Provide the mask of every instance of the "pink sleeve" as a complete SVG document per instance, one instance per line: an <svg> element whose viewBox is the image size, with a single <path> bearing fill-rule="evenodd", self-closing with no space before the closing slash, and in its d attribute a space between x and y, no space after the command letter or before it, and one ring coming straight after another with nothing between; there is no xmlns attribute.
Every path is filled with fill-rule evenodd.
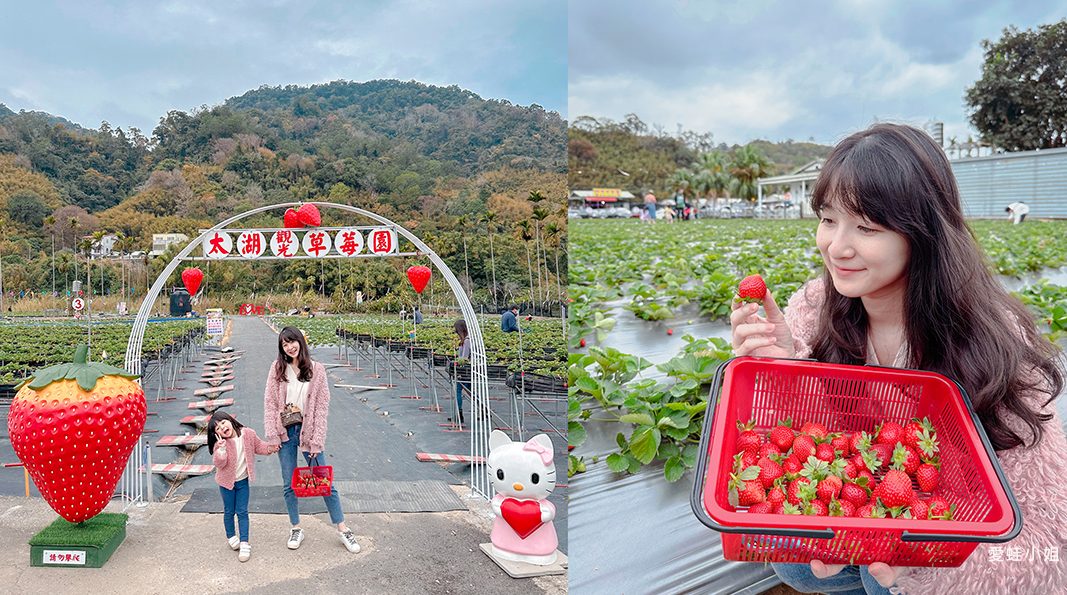
<svg viewBox="0 0 1067 595"><path fill-rule="evenodd" d="M216 446L212 454L213 462L217 470L225 469L229 463L229 449L225 447L225 441L219 441Z"/></svg>
<svg viewBox="0 0 1067 595"><path fill-rule="evenodd" d="M824 282L821 276L806 283L789 299L784 315L787 324L790 328L793 335L796 358L809 358L812 350L811 344L814 339L817 329L818 316L824 297Z"/></svg>
<svg viewBox="0 0 1067 595"><path fill-rule="evenodd" d="M1067 581L1067 486L1061 478L1067 477L1067 444L1061 419L1050 406L1054 418L1045 424L1045 434L1040 445L1035 448L1017 447L998 453L999 461L1023 515L1023 527L1018 537L1009 542L1000 544L980 544L959 568L907 568L897 580L898 592L910 594L945 593L1061 593ZM1032 439L1028 431L1019 434L1026 440ZM1019 426L1009 421L1014 431L1020 432Z"/></svg>
<svg viewBox="0 0 1067 595"><path fill-rule="evenodd" d="M265 455L272 454L269 450L270 444L263 440L250 428L246 428L247 431L251 432L253 450L256 454Z"/></svg>
<svg viewBox="0 0 1067 595"><path fill-rule="evenodd" d="M268 371L265 387L264 398L264 427L265 437L270 441L277 444L286 440L286 433L284 428L281 424L280 418L281 406L277 398L278 388L278 384L274 379L274 370L273 363L271 367Z"/></svg>
<svg viewBox="0 0 1067 595"><path fill-rule="evenodd" d="M330 400L329 381L326 374L326 369L322 364L314 362L314 375L309 391L308 414L311 418L310 422L311 432L306 440L308 449L314 452L321 452L324 448L327 430L327 420Z"/></svg>

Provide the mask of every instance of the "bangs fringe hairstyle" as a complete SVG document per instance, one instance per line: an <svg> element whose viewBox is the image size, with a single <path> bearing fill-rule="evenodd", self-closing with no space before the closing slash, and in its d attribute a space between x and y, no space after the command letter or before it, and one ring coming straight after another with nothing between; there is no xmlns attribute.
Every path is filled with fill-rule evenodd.
<svg viewBox="0 0 1067 595"><path fill-rule="evenodd" d="M954 379L966 390L996 451L1023 445L1036 446L1043 434L1042 424L1053 417L1041 412L1023 394L1032 390L1047 396L1042 406L1048 405L1062 391L1064 375L1060 350L1037 332L1032 313L998 283L963 215L958 189L947 157L926 133L909 126L881 123L847 137L834 148L824 164L813 189L811 207L818 215L826 206L845 211L905 236L910 248L903 313L909 367L936 372ZM868 321L861 299L845 297L836 291L828 270L824 268L825 302L813 343L812 357L819 361L862 365L866 360ZM1013 431L1000 416L1005 410L1019 417L1031 429L1031 441Z"/></svg>
<svg viewBox="0 0 1067 595"><path fill-rule="evenodd" d="M217 423L224 420L229 421L233 427L237 437L241 437L241 431L244 426L229 414L222 411L215 411L211 416L208 423L207 430L209 454L213 454L217 440L216 431Z"/></svg>
<svg viewBox="0 0 1067 595"><path fill-rule="evenodd" d="M313 375L312 363L306 341L302 332L297 328L290 326L282 329L279 334L278 345L278 358L275 365L275 378L279 381L283 381L287 378L286 367L291 360L283 348L285 342L298 342L300 346L300 351L296 359L298 370L297 378L301 382L309 382Z"/></svg>

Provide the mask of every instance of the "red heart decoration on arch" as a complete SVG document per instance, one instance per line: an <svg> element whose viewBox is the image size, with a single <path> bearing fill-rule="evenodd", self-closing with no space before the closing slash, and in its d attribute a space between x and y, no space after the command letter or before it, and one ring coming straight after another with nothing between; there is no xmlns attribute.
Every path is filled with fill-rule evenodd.
<svg viewBox="0 0 1067 595"><path fill-rule="evenodd" d="M540 503L536 500L519 500L512 498L505 498L501 504L501 516L507 523L522 539L526 538L542 525Z"/></svg>
<svg viewBox="0 0 1067 595"><path fill-rule="evenodd" d="M408 268L407 273L408 279L416 293L421 294L430 280L432 272L430 268L425 266L417 265Z"/></svg>
<svg viewBox="0 0 1067 595"><path fill-rule="evenodd" d="M291 228L299 228L303 227L303 223L301 222L299 213L295 210L289 207L284 214L283 219L283 227L288 229Z"/></svg>
<svg viewBox="0 0 1067 595"><path fill-rule="evenodd" d="M304 225L310 227L318 227L321 223L321 216L319 211L315 205L311 204L303 204L297 211L299 217L299 221Z"/></svg>
<svg viewBox="0 0 1067 595"><path fill-rule="evenodd" d="M202 282L204 274L199 268L185 268L181 275L183 283L191 296L195 296Z"/></svg>

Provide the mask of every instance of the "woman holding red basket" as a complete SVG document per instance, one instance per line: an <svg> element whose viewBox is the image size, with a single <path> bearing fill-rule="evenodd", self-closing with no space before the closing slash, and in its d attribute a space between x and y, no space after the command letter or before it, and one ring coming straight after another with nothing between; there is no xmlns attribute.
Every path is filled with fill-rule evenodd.
<svg viewBox="0 0 1067 595"><path fill-rule="evenodd" d="M997 281L965 221L956 182L945 154L927 134L912 127L882 123L842 140L828 157L813 190L811 206L820 219L815 241L825 264L824 275L804 285L790 300L783 314L769 290L763 298L764 315L759 314L759 304L735 304L731 319L735 355L808 358L831 363L880 365L937 372L957 381L968 393L1026 521L1019 536L1001 547L982 543L961 566L951 568L829 565L816 561L806 564L771 564L781 580L799 591L861 594L906 593L1057 593L1067 587L1067 438L1052 403L1065 384L1061 351L1038 333L1032 314ZM1005 546L1024 553L1022 560L1003 560Z"/></svg>

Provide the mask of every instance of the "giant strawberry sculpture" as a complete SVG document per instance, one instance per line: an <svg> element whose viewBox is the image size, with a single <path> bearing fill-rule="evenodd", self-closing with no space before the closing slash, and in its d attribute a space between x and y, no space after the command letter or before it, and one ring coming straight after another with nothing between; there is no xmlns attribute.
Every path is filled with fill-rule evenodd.
<svg viewBox="0 0 1067 595"><path fill-rule="evenodd" d="M44 499L67 521L78 523L97 515L110 500L132 450L137 443L146 419L146 404L142 388L133 380L138 377L111 365L86 362L88 347L77 346L73 363L55 365L38 371L22 383L12 403L8 420L8 430L15 453L25 466Z"/></svg>

